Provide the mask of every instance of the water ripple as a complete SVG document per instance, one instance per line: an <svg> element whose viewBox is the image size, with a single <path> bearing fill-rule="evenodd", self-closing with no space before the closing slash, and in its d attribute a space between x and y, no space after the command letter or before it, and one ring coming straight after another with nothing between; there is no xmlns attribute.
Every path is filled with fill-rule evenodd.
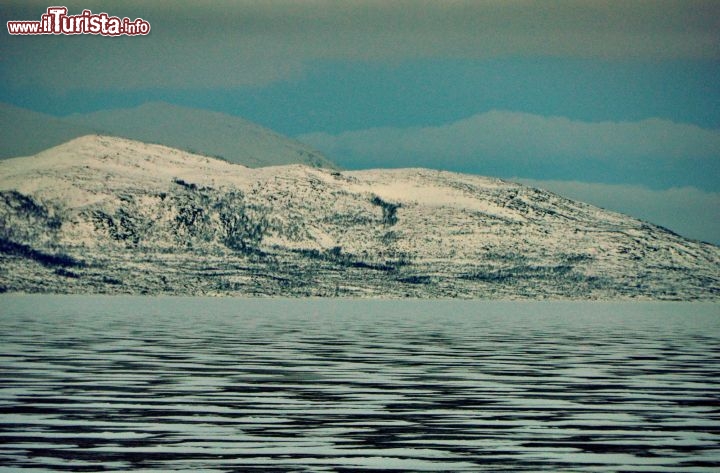
<svg viewBox="0 0 720 473"><path fill-rule="evenodd" d="M720 469L720 313L716 305L635 303L629 304L338 301L2 296L0 302L0 463L7 468L33 468L48 471L439 471L603 471L708 472Z"/></svg>

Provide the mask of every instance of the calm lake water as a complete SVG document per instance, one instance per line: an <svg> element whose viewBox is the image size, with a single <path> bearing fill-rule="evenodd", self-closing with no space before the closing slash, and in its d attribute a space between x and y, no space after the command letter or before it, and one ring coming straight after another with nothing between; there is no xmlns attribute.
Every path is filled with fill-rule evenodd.
<svg viewBox="0 0 720 473"><path fill-rule="evenodd" d="M23 296L0 296L0 471L33 468L40 471L369 471L390 470L409 471L720 472L720 304L505 303L437 301L268 300L180 298Z"/></svg>

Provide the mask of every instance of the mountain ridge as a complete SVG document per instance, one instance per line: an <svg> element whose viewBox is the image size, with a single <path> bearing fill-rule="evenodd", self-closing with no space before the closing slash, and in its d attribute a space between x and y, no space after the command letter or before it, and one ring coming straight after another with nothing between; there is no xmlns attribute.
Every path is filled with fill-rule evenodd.
<svg viewBox="0 0 720 473"><path fill-rule="evenodd" d="M213 157L252 167L300 163L315 167L338 168L333 162L310 146L237 116L201 109L190 108L163 102L146 102L140 106L59 117L44 114L5 104L0 104L0 117L5 125L0 136L4 145L0 155L0 159L33 155L51 147L62 145L69 140L90 134L103 134L163 145Z"/></svg>
<svg viewBox="0 0 720 473"><path fill-rule="evenodd" d="M86 136L34 156L0 161L0 289L10 292L269 296L414 297L434 298L623 300L628 299L681 300L717 300L720 296L720 247L688 240L657 226L539 190L498 179L423 169L340 171L298 165L249 168L163 146L104 136Z"/></svg>
<svg viewBox="0 0 720 473"><path fill-rule="evenodd" d="M91 126L101 133L145 142L154 143L210 156L251 167L301 163L315 167L336 168L331 161L310 146L237 116L207 110L190 108L163 102L148 102L136 107L100 111L95 113L70 115L64 121L83 126Z"/></svg>
<svg viewBox="0 0 720 473"><path fill-rule="evenodd" d="M0 141L0 160L10 158L33 155L78 137L93 133L93 129L82 125L70 123L61 118L33 111L0 102Z"/></svg>

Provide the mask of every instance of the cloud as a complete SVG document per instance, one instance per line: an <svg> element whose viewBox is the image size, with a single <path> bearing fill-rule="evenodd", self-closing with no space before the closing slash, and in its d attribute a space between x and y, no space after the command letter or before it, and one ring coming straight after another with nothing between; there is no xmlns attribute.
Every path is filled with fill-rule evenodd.
<svg viewBox="0 0 720 473"><path fill-rule="evenodd" d="M338 134L316 133L301 135L299 139L321 150L342 165L350 168L419 166L502 176L519 176L536 178L643 184L654 187L668 187L694 185L703 188L720 189L720 131L658 119L650 119L634 122L582 122L560 117L547 117L518 112L490 111L442 126L405 128L378 128L346 132Z"/></svg>
<svg viewBox="0 0 720 473"><path fill-rule="evenodd" d="M546 189L566 197L630 215L670 229L686 237L720 245L720 193L703 191L693 187L674 188L663 190L652 190L642 186L612 185L571 181L549 181L526 179L516 179L518 182L535 187Z"/></svg>
<svg viewBox="0 0 720 473"><path fill-rule="evenodd" d="M30 84L58 90L167 87L180 88L210 88L261 85L301 74L306 63L319 60L355 60L394 61L424 58L567 57L614 59L720 59L720 3L712 1L660 0L652 2L628 2L623 0L538 2L530 0L457 0L449 1L421 0L361 0L355 1L317 0L302 1L284 0L224 2L208 1L126 1L72 0L64 3L72 15L83 9L148 20L153 27L150 36L141 38L59 37L6 37L0 43L1 79L16 84ZM11 0L0 6L0 16L5 20L37 20L49 4L38 0Z"/></svg>

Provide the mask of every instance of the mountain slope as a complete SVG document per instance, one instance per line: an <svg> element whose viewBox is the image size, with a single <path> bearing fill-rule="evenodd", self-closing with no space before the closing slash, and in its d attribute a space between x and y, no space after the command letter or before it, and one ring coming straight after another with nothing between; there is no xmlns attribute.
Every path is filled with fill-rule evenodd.
<svg viewBox="0 0 720 473"><path fill-rule="evenodd" d="M189 151L222 158L230 162L252 167L300 163L315 167L335 168L334 164L317 151L309 146L241 118L221 113L178 106L160 102L152 102L133 108L110 110L68 117L64 120L69 123L92 128L98 132L145 142L156 143Z"/></svg>
<svg viewBox="0 0 720 473"><path fill-rule="evenodd" d="M32 157L7 160L0 164L0 284L5 291L388 297L571 298L576 299L642 298L688 300L720 298L720 247L688 240L656 226L543 191L495 179L419 169L340 172L297 165L252 169L169 148L110 137L86 136Z"/></svg>
<svg viewBox="0 0 720 473"><path fill-rule="evenodd" d="M83 136L93 132L92 128L80 124L70 123L61 119L48 115L24 109L0 102L0 144L0 159L22 156L29 156L77 137Z"/></svg>

